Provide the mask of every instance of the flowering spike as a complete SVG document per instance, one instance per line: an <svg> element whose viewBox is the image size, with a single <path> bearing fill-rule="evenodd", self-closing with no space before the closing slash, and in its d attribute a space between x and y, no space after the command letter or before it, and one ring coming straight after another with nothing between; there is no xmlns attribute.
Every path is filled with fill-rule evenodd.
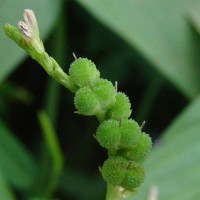
<svg viewBox="0 0 200 200"><path fill-rule="evenodd" d="M76 85L71 81L69 77L62 69L55 60L46 53L42 42L39 35L39 31L37 21L35 15L33 11L29 9L25 9L24 12L23 17L24 15L24 21L19 21L18 24L18 28L7 23L4 27L4 31L8 37L14 41L22 48L35 60L45 69L45 71L60 83L73 92L74 92L78 89Z"/></svg>
<svg viewBox="0 0 200 200"><path fill-rule="evenodd" d="M141 127L133 120L129 118L132 111L129 99L124 93L118 92L117 83L114 85L108 80L100 78L100 74L93 62L85 58L77 58L75 54L73 53L75 60L71 65L69 71L69 76L65 73L55 60L46 53L39 35L39 31L37 21L33 11L29 9L24 9L24 22L19 20L18 28L6 23L4 27L5 33L21 47L46 70L47 73L60 83L70 90L75 93L74 103L77 110L76 113L88 116L96 115L100 123L95 136L94 136L101 146L108 150L108 158L100 169L104 179L108 182L108 187L106 199L123 199L130 194L136 192L138 187L140 186L144 179L145 175L142 165L143 161L149 153L152 147L152 142L150 137L146 134L142 133L143 123Z"/></svg>

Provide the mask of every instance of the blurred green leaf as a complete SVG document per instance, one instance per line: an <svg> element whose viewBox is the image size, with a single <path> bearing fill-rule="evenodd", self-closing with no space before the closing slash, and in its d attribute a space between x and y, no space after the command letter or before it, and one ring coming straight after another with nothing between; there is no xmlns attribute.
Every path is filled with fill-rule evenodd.
<svg viewBox="0 0 200 200"><path fill-rule="evenodd" d="M40 29L41 37L44 39L48 34L53 27L60 9L61 0L54 1L50 0L28 0L30 1L24 0L0 0L0 28L1 26L0 37L1 44L0 47L0 60L1 64L0 71L0 82L2 82L17 66L25 57L26 53L17 46L14 42L7 38L3 31L3 27L5 23L9 23L17 26L18 21L23 20L23 10L27 8L34 10L37 18Z"/></svg>
<svg viewBox="0 0 200 200"><path fill-rule="evenodd" d="M200 12L199 14L200 6L200 2L199 2L194 5L196 6L191 6L189 10L188 9L188 13L187 16L189 21L193 27L198 33L199 35L200 33Z"/></svg>
<svg viewBox="0 0 200 200"><path fill-rule="evenodd" d="M32 158L32 157L25 148L20 142L8 128L5 123L0 120L0 169L2 173L8 181L18 188L21 189L27 189L31 185L35 178L36 170L36 165Z"/></svg>
<svg viewBox="0 0 200 200"><path fill-rule="evenodd" d="M158 141L149 158L146 163L147 176L145 182L139 190L139 195L136 195L135 199L146 200L148 196L150 188L154 185L158 186L159 193L158 200L195 200L200 198L200 189L199 191L200 175L199 171L200 169L200 114L199 110L200 106L200 95L174 122L164 133L162 138Z"/></svg>
<svg viewBox="0 0 200 200"><path fill-rule="evenodd" d="M7 101L9 100L15 102L23 103L24 104L29 105L33 102L34 98L32 94L25 88L18 86L17 87L14 83L10 82L7 81L2 84L0 84L0 99L3 98L7 100Z"/></svg>
<svg viewBox="0 0 200 200"><path fill-rule="evenodd" d="M170 81L189 98L193 98L198 95L200 90L199 71L200 60L199 57L199 49L198 44L193 40L190 28L184 15L192 3L198 2L198 0L169 0L165 1L157 0L125 0L121 1L111 0L76 0L81 4L99 20L121 37L129 44L140 52L160 73Z"/></svg>
<svg viewBox="0 0 200 200"><path fill-rule="evenodd" d="M69 195L73 197L73 199L86 200L90 199L101 200L105 198L106 186L105 182L100 174L100 173L97 175L89 176L78 171L74 169L72 169L66 168L61 178L60 185L60 191L64 194L65 194Z"/></svg>
<svg viewBox="0 0 200 200"><path fill-rule="evenodd" d="M15 198L13 194L6 181L1 172L0 173L0 199L5 200L15 200Z"/></svg>
<svg viewBox="0 0 200 200"><path fill-rule="evenodd" d="M34 197L32 198L27 199L30 200L54 200L56 199L52 199L43 197Z"/></svg>
<svg viewBox="0 0 200 200"><path fill-rule="evenodd" d="M58 183L59 178L62 172L63 166L63 157L59 144L58 140L57 135L50 120L48 116L45 111L41 111L38 113L38 117L39 121L41 127L45 142L45 144L51 157L51 162L52 160L51 166L49 166L49 170L51 170L50 177L47 183L45 183L45 186L43 190L43 194L47 196L48 196L52 195L56 188Z"/></svg>

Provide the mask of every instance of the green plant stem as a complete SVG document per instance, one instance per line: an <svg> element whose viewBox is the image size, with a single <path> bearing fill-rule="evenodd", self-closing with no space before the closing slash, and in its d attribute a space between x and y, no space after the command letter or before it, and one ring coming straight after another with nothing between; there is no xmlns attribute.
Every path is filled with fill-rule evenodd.
<svg viewBox="0 0 200 200"><path fill-rule="evenodd" d="M122 198L120 194L118 189L110 184L107 184L107 187L106 200L122 200Z"/></svg>
<svg viewBox="0 0 200 200"><path fill-rule="evenodd" d="M105 112L103 109L101 112L100 110L97 114L96 112L96 116L99 121L100 122L104 121L106 119Z"/></svg>
<svg viewBox="0 0 200 200"><path fill-rule="evenodd" d="M36 38L26 39L22 33L15 27L9 24L4 25L4 30L7 36L14 41L22 48L35 60L40 64L47 73L49 75L52 77L61 84L71 91L74 92L78 89L76 85L71 81L69 76L65 73L56 61L50 56L46 53L42 42L40 38Z"/></svg>
<svg viewBox="0 0 200 200"><path fill-rule="evenodd" d="M29 55L40 64L47 73L49 75L55 79L58 82L62 85L64 86L71 91L74 92L77 90L77 86L74 84L72 82L69 77L62 69L56 61L45 52L41 53L39 57L34 55L35 54L31 52Z"/></svg>
<svg viewBox="0 0 200 200"><path fill-rule="evenodd" d="M48 80L46 90L47 91L45 97L45 106L48 114L53 124L56 124L58 113L59 107L59 103L61 92L61 86L51 78L49 76ZM59 38L60 41L62 41L62 43L67 44L67 40L66 21L65 13L64 9L63 9L57 22L58 23L56 27L55 36L55 38ZM56 60L63 66L66 65L67 61L67 59L66 52L62 50L64 45L62 46L57 42L53 42L53 44L50 44L50 49L51 53L55 59ZM62 7L65 8L65 6Z"/></svg>
<svg viewBox="0 0 200 200"><path fill-rule="evenodd" d="M127 198L128 197L132 197L136 194L137 190L133 191L130 191L132 192L126 190L119 186L114 186L110 184L107 184L107 187L106 200L123 200Z"/></svg>
<svg viewBox="0 0 200 200"><path fill-rule="evenodd" d="M54 191L55 190L58 183L58 180L61 174L63 167L63 156L60 148L59 145L57 137L53 127L52 126L48 116L47 115L44 111L40 111L38 114L38 118L41 126L45 141L46 144L48 148L50 154L52 158L53 167L51 179L50 180L46 187L46 191L44 191L44 195L46 196L50 196Z"/></svg>

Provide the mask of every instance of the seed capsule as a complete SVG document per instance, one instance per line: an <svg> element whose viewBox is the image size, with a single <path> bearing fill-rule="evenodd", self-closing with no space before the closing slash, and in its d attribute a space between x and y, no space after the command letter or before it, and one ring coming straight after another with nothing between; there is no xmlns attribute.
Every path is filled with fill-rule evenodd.
<svg viewBox="0 0 200 200"><path fill-rule="evenodd" d="M108 110L106 114L106 117L109 119L114 119L118 120L123 119L128 119L130 116L132 111L131 110L131 105L129 99L124 93L118 92L116 97L116 101L113 107Z"/></svg>
<svg viewBox="0 0 200 200"><path fill-rule="evenodd" d="M79 59L75 59L75 61L70 65L69 74L72 81L80 87L87 86L90 84L92 84L96 81L99 80L100 74L98 70L96 69L96 65L90 60L86 58L77 58Z"/></svg>
<svg viewBox="0 0 200 200"><path fill-rule="evenodd" d="M100 79L98 82L94 83L91 87L95 95L99 101L100 106L101 104L101 109L104 110L106 110L110 108L115 104L116 98L116 92L115 88L111 82L105 79Z"/></svg>
<svg viewBox="0 0 200 200"><path fill-rule="evenodd" d="M128 190L130 190L130 191L138 187L143 183L145 176L144 170L143 167L135 163L131 162L129 165L128 170L127 168L126 174L124 178L124 180L121 184L121 186Z"/></svg>
<svg viewBox="0 0 200 200"><path fill-rule="evenodd" d="M115 120L107 120L100 124L100 125L97 130L96 137L97 141L99 142L101 146L107 149L118 149L118 148L120 141L121 135L119 127L119 122Z"/></svg>
<svg viewBox="0 0 200 200"><path fill-rule="evenodd" d="M124 180L126 173L126 171L127 161L121 157L111 157L113 158L108 158L104 163L102 169L101 167L101 172L104 179L106 181L116 186L117 185L121 185L121 184Z"/></svg>
<svg viewBox="0 0 200 200"><path fill-rule="evenodd" d="M95 115L99 109L99 104L98 100L89 87L85 87L81 88L76 92L74 100L75 106L78 111L78 113L83 115L90 116Z"/></svg>
<svg viewBox="0 0 200 200"><path fill-rule="evenodd" d="M137 145L139 137L141 133L140 127L138 125L134 120L128 119L130 120L126 119L120 121L114 120L110 119L112 120L107 120L100 124L100 125L97 130L96 138L101 146L107 149L111 152L114 152L121 149L128 149L132 148Z"/></svg>
<svg viewBox="0 0 200 200"><path fill-rule="evenodd" d="M102 169L101 167L101 172L104 179L106 181L110 184L114 185L115 186L121 186L126 189L131 191L141 185L141 184L144 180L145 174L143 168L139 165L135 163L129 161L123 158L123 157L118 156L116 157L112 157L107 159L104 163Z"/></svg>
<svg viewBox="0 0 200 200"><path fill-rule="evenodd" d="M152 147L152 143L151 139L148 134L144 133L143 133L141 134L140 135L137 144L138 145L136 145L130 149L123 149L118 152L118 154L125 157L126 159L131 160L136 162L140 162L144 161L144 160L150 152L150 151Z"/></svg>
<svg viewBox="0 0 200 200"><path fill-rule="evenodd" d="M139 126L137 122L131 119L123 119L125 120L121 120L120 129L121 133L120 146L119 148L124 149L128 149L134 147L136 145L137 145L141 131Z"/></svg>

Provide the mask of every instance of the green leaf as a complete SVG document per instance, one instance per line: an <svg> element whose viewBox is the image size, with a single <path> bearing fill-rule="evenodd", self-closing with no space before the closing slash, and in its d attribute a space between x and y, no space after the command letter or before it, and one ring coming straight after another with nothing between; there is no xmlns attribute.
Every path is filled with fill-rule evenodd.
<svg viewBox="0 0 200 200"><path fill-rule="evenodd" d="M49 118L45 111L41 111L38 113L38 117L39 121L47 148L50 155L51 156L52 166L49 166L49 170L51 170L51 174L50 179L46 184L45 182L45 188L43 192L43 194L47 195L48 196L52 194L55 190L57 186L59 178L62 172L63 166L63 157L59 144L58 140L57 135Z"/></svg>
<svg viewBox="0 0 200 200"><path fill-rule="evenodd" d="M32 198L27 199L30 200L55 200L53 199L42 197L34 197Z"/></svg>
<svg viewBox="0 0 200 200"><path fill-rule="evenodd" d="M200 7L200 3L199 2L197 3L188 10L188 14L187 15L188 19L192 26L197 32L199 35L200 33L200 16L199 11Z"/></svg>
<svg viewBox="0 0 200 200"><path fill-rule="evenodd" d="M0 170L3 174L6 179L16 187L20 189L28 189L28 188L33 182L35 178L36 170L36 165L32 158L32 157L25 148L20 142L8 128L0 119Z"/></svg>
<svg viewBox="0 0 200 200"><path fill-rule="evenodd" d="M0 59L1 63L0 72L0 82L6 79L6 78L18 65L24 59L27 54L16 45L13 41L9 40L3 31L3 27L5 23L15 24L17 25L18 21L23 20L23 10L27 8L34 10L37 18L40 29L40 33L42 38L46 38L48 34L52 29L59 12L60 7L61 3L61 0L54 1L48 0L28 0L30 1L24 0L5 0L7 1L0 0L0 25L1 29L0 34L0 39L1 43L0 48Z"/></svg>
<svg viewBox="0 0 200 200"><path fill-rule="evenodd" d="M91 199L100 200L105 199L105 192L106 188L105 186L105 182L100 174L100 173L97 175L89 176L80 172L81 171L74 170L76 169L65 168L64 172L62 175L59 188L62 193L73 198L73 199L86 200Z"/></svg>
<svg viewBox="0 0 200 200"><path fill-rule="evenodd" d="M200 114L199 110L200 106L200 95L190 106L183 111L183 112L174 122L164 133L162 138L158 141L148 159L146 163L146 172L147 174L145 182L139 190L139 194L134 198L137 199L144 200L148 199L149 191L152 186L156 186L159 192L158 197L159 200L184 200L199 199L200 195L199 185L200 181L200 175L199 171L200 167Z"/></svg>
<svg viewBox="0 0 200 200"><path fill-rule="evenodd" d="M1 172L0 173L0 199L5 200L15 200L15 198L13 194L6 181Z"/></svg>
<svg viewBox="0 0 200 200"><path fill-rule="evenodd" d="M170 81L189 98L193 98L198 95L200 90L199 71L200 60L198 52L199 52L198 44L193 40L190 28L184 14L185 14L190 5L198 0L169 0L165 1L157 0L122 0L124 1L116 0L76 0L81 4L94 16L126 41L130 45L141 53L153 67L161 73L164 77Z"/></svg>

